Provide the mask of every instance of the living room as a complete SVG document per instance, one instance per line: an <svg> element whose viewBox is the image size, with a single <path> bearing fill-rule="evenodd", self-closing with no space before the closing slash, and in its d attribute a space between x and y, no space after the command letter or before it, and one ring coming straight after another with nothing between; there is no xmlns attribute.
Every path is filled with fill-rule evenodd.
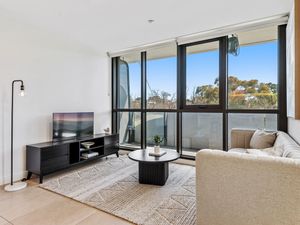
<svg viewBox="0 0 300 225"><path fill-rule="evenodd" d="M121 1L117 3L105 0L72 1L2 0L0 4L1 43L0 124L0 224L149 224L246 225L250 224L295 225L300 224L300 92L300 4L298 0L212 1Z"/></svg>

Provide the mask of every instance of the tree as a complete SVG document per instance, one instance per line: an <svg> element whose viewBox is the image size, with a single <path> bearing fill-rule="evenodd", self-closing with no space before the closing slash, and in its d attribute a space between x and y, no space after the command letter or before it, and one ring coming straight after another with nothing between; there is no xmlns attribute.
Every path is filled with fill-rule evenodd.
<svg viewBox="0 0 300 225"><path fill-rule="evenodd" d="M163 105L165 103L168 98L169 97L172 95L167 92L163 91L161 91L161 97L163 101Z"/></svg>
<svg viewBox="0 0 300 225"><path fill-rule="evenodd" d="M240 80L235 76L228 76L228 99L229 107L234 108L244 108L267 109L273 109L277 107L277 85L271 82L267 83L260 82L256 79L246 80ZM192 104L218 104L219 100L219 79L215 79L214 85L204 85L195 87L191 98Z"/></svg>
<svg viewBox="0 0 300 225"><path fill-rule="evenodd" d="M219 100L219 87L212 85L205 85L201 86L197 86L195 94L197 95L195 96L196 102L194 103L199 104L217 104Z"/></svg>
<svg viewBox="0 0 300 225"><path fill-rule="evenodd" d="M259 87L259 88L258 92L261 93L271 93L271 91L268 85L267 85L263 83L261 83Z"/></svg>
<svg viewBox="0 0 300 225"><path fill-rule="evenodd" d="M156 90L152 90L147 100L148 102L148 107L152 105L153 108L167 108L169 109L176 108L176 96L175 94L171 95L171 94L165 91Z"/></svg>
<svg viewBox="0 0 300 225"><path fill-rule="evenodd" d="M229 94L228 98L229 106L233 108L244 108L267 109L273 109L277 107L277 84L271 83L272 82L266 83L260 82L256 79L246 80L240 80L234 76L230 76L228 80Z"/></svg>

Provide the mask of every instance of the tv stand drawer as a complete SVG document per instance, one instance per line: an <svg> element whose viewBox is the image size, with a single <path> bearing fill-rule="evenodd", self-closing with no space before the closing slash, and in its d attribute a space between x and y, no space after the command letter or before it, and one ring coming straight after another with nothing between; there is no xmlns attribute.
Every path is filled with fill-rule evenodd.
<svg viewBox="0 0 300 225"><path fill-rule="evenodd" d="M113 154L117 152L119 149L120 148L116 145L110 145L112 146L105 147L104 150L104 154L107 155Z"/></svg>
<svg viewBox="0 0 300 225"><path fill-rule="evenodd" d="M60 156L69 155L69 144L62 144L64 145L50 146L52 147L43 148L41 152L41 157L42 161L44 161L50 159L55 158Z"/></svg>
<svg viewBox="0 0 300 225"><path fill-rule="evenodd" d="M113 145L118 143L119 141L119 135L109 135L111 136L106 136L104 139L104 145Z"/></svg>
<svg viewBox="0 0 300 225"><path fill-rule="evenodd" d="M47 161L43 161L41 167L42 167L42 171L44 174L56 171L56 170L64 168L68 166L69 164L69 159L68 155L64 155L66 156L62 156L46 160Z"/></svg>

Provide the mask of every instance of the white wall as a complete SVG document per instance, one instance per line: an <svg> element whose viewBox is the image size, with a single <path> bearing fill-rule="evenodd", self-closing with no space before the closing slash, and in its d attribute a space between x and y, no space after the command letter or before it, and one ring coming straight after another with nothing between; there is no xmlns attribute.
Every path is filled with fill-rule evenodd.
<svg viewBox="0 0 300 225"><path fill-rule="evenodd" d="M296 120L292 118L289 118L288 121L288 132L299 144L300 142L300 120Z"/></svg>
<svg viewBox="0 0 300 225"><path fill-rule="evenodd" d="M14 136L15 140L14 157L14 169L15 179L21 179L26 175L25 170L25 145L40 142L51 140L51 124L53 112L91 111L95 112L95 133L102 132L104 128L110 127L110 112L111 108L110 99L110 69L108 57L104 54L96 54L81 47L67 41L60 41L50 35L37 30L33 27L28 26L7 18L0 18L1 35L0 48L0 128L0 184L9 182L10 174L10 117L11 95L11 82L15 79L23 79L25 83L26 96L23 98L15 94L15 129Z"/></svg>
<svg viewBox="0 0 300 225"><path fill-rule="evenodd" d="M292 1L293 6L290 12L290 16L288 25L287 34L287 57L288 65L287 63L288 83L287 91L288 99L288 106L287 111L288 109L288 115L292 116L293 118L295 115L295 103L291 103L291 102L295 102L295 100L297 96L295 96L295 65L296 67L295 60L295 42L295 29L295 14L294 9L295 11L295 6L294 1ZM288 132L299 144L300 142L300 120L296 120L292 118L288 118Z"/></svg>

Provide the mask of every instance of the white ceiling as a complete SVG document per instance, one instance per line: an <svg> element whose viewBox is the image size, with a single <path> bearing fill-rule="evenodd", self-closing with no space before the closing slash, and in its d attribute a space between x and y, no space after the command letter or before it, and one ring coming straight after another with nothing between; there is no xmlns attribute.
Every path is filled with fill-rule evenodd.
<svg viewBox="0 0 300 225"><path fill-rule="evenodd" d="M168 39L224 26L248 21L289 12L293 0L152 0L148 1L140 0L120 0L116 1L108 0L0 0L0 13L2 17L5 15L27 26L31 26L40 32L48 35L52 35L66 42L76 43L80 48L85 47L98 52L114 51L126 48ZM147 19L155 19L154 23L148 24Z"/></svg>

